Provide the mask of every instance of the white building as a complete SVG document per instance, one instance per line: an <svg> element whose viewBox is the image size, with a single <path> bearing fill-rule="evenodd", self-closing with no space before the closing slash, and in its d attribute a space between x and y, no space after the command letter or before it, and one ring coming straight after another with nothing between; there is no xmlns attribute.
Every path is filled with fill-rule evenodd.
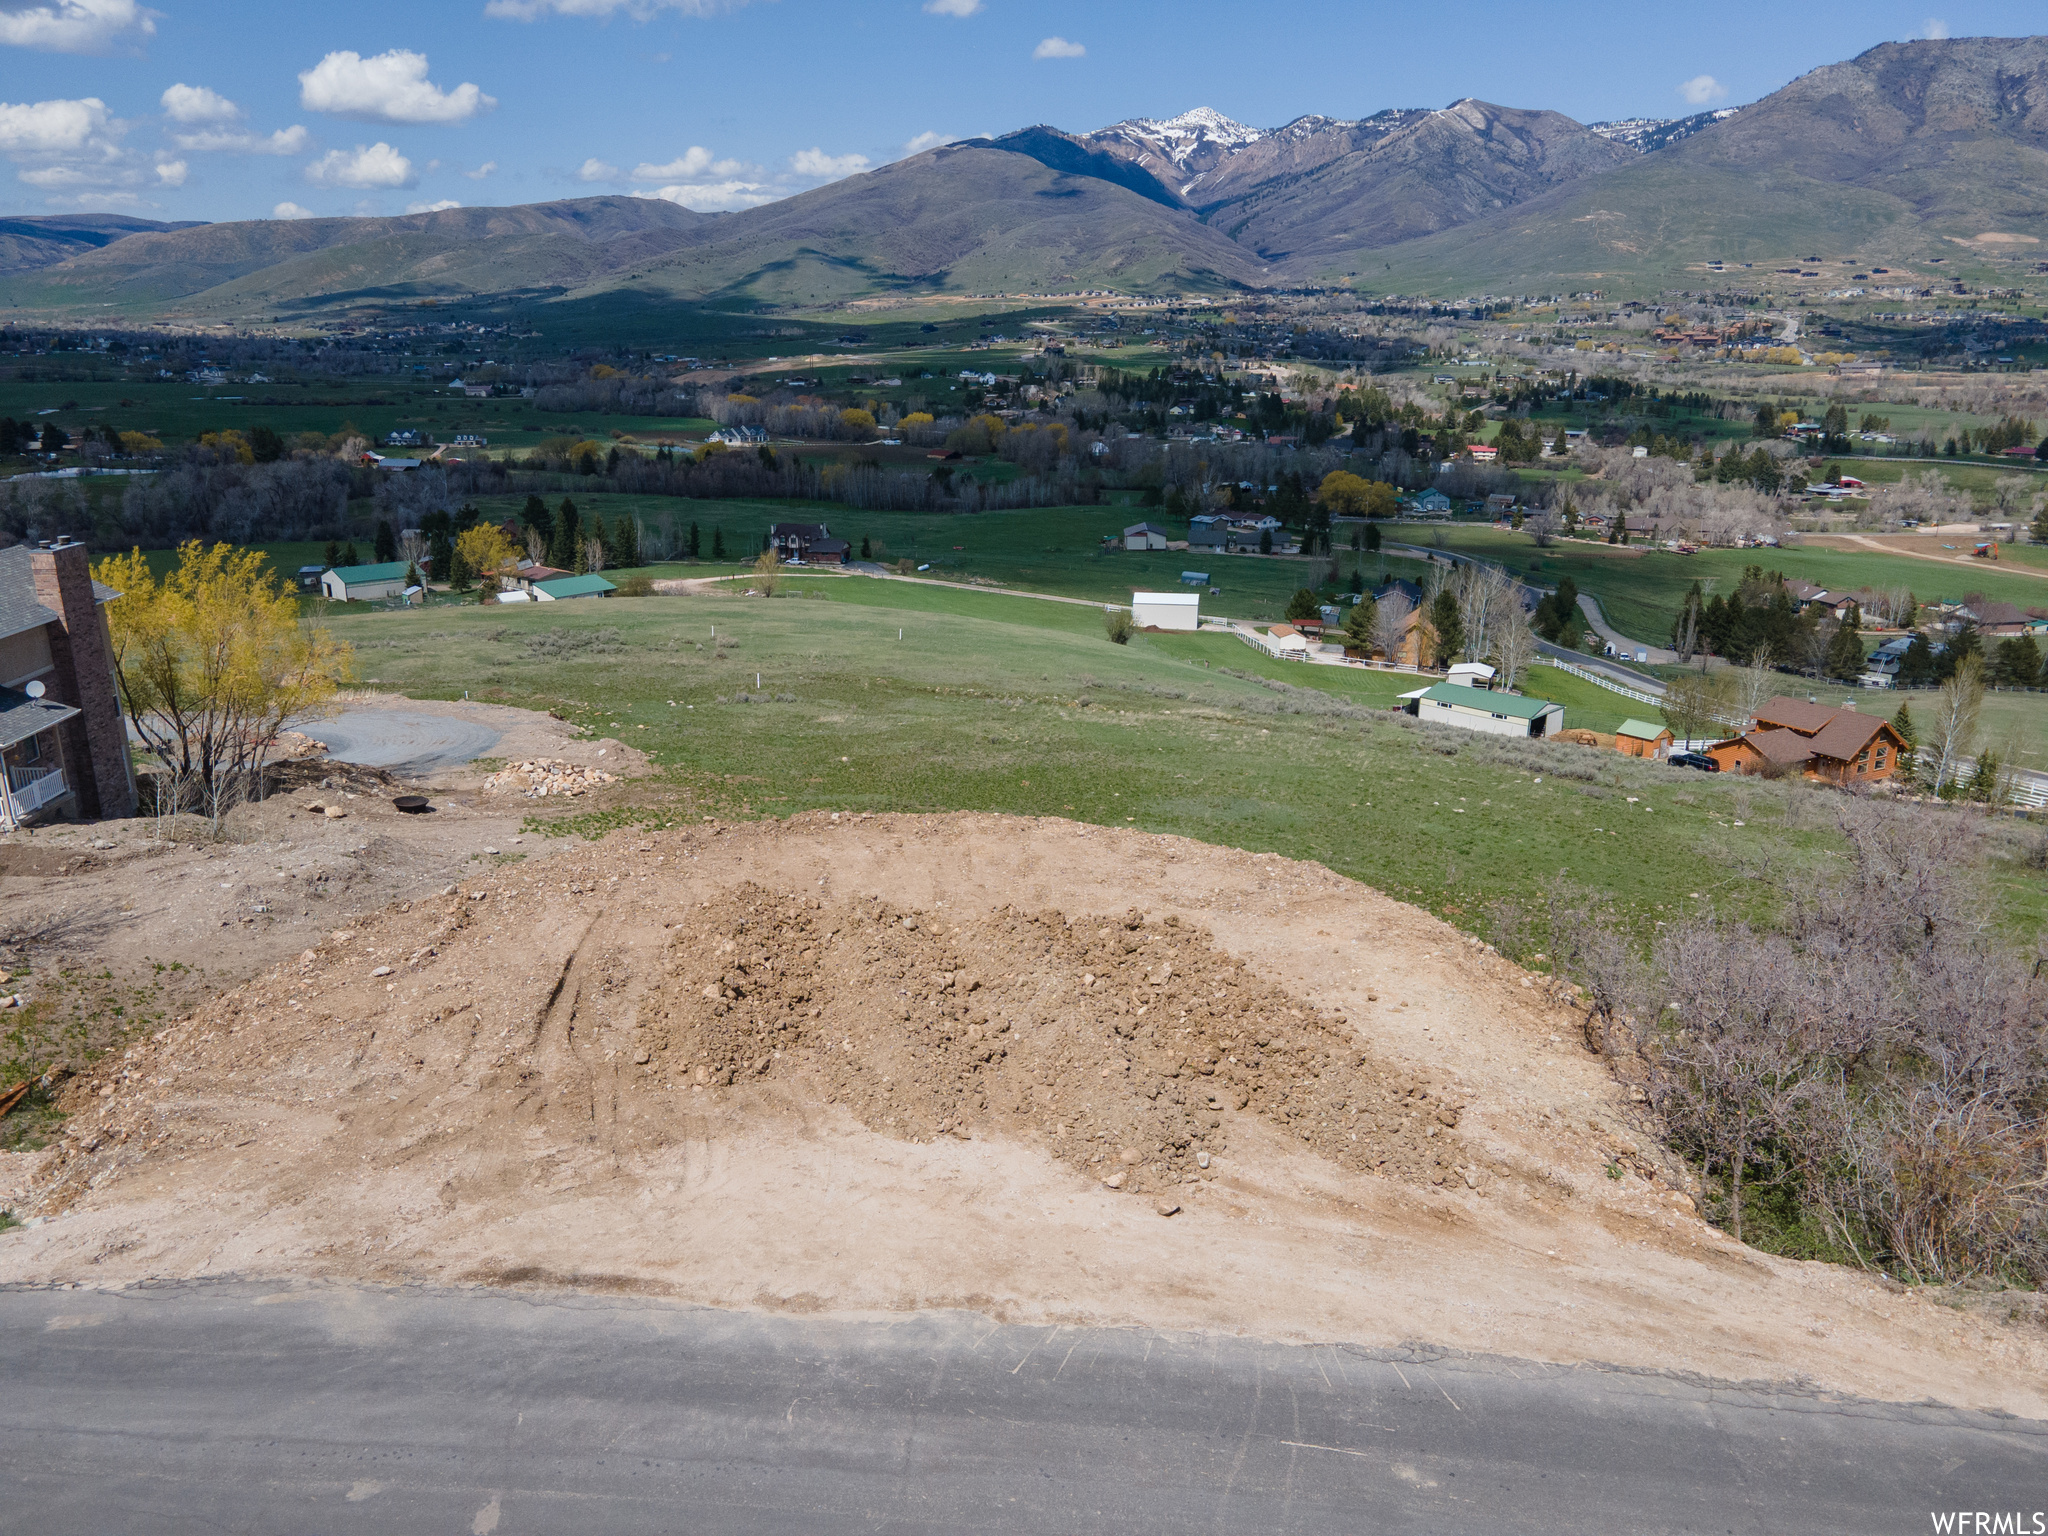
<svg viewBox="0 0 2048 1536"><path fill-rule="evenodd" d="M1538 738L1553 736L1562 729L1563 707L1543 700L1440 683L1428 688L1400 695L1407 712L1424 721L1497 735Z"/></svg>
<svg viewBox="0 0 2048 1536"><path fill-rule="evenodd" d="M1199 593L1134 592L1132 596L1131 611L1134 623L1141 628L1157 628L1163 630L1194 631L1199 627Z"/></svg>

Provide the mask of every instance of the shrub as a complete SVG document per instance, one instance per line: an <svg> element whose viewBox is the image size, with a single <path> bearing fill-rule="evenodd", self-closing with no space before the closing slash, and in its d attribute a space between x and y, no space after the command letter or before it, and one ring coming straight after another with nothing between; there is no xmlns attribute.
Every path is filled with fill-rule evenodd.
<svg viewBox="0 0 2048 1536"><path fill-rule="evenodd" d="M1105 629L1108 639L1113 643L1121 645L1127 644L1136 629L1135 622L1128 610L1121 609L1112 609L1105 613Z"/></svg>

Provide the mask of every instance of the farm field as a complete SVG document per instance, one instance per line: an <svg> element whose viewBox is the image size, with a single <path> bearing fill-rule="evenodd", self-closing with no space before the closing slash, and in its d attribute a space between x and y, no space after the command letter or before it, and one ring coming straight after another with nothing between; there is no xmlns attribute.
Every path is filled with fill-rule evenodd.
<svg viewBox="0 0 2048 1536"><path fill-rule="evenodd" d="M1869 534L1804 535L1802 548L1819 547L1853 553L1871 553L1871 545L1923 562L1937 560L1965 572L1991 572L2001 574L2036 572L2048 577L2048 547L2018 542L1998 545L1996 562L1977 559L1971 553L1978 539L1968 534ZM2048 606L2048 588L2043 588L2036 603Z"/></svg>
<svg viewBox="0 0 2048 1536"><path fill-rule="evenodd" d="M349 425L374 440L400 428L422 428L443 442L462 432L480 432L491 440L491 450L529 449L547 438L569 435L607 438L615 430L638 436L700 434L714 425L706 419L543 413L521 400L467 400L407 380L367 378L229 386L211 390L184 381L36 382L0 378L0 415L22 420L52 420L72 431L86 425L144 432L172 446L196 440L203 432L265 425L287 437L304 430L332 434Z"/></svg>

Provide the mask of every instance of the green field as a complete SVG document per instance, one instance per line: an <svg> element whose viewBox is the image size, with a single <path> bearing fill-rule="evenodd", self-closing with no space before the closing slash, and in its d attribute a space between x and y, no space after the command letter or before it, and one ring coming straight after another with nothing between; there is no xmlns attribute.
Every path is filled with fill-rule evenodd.
<svg viewBox="0 0 2048 1536"><path fill-rule="evenodd" d="M1103 549L1102 540L1143 516L1161 522L1156 511L1115 507L1046 508L965 515L876 512L805 502L687 500L661 497L579 493L572 496L584 517L634 515L646 525L686 528L694 520L707 553L713 528L723 528L729 551L758 550L769 527L777 521L823 521L857 550L869 539L876 559L932 565L929 575L948 580L977 580L1104 603L1129 603L1132 590L1178 589L1183 570L1205 570L1222 595L1204 599L1204 611L1238 617L1280 617L1293 593L1328 570L1328 561L1277 556L1227 555L1195 551L1140 552ZM525 497L478 497L476 505L493 521L517 514ZM1362 561L1366 584L1377 584L1383 566L1380 557L1357 555L1341 552L1344 578ZM1417 560L1389 555L1385 573L1415 577L1423 569ZM685 575L681 567L648 567L648 575Z"/></svg>
<svg viewBox="0 0 2048 1536"><path fill-rule="evenodd" d="M1480 930L1495 898L1532 893L1560 872L1611 894L1643 931L1697 899L1752 912L1766 889L1743 871L1767 851L1775 868L1820 871L1837 843L1820 797L1792 786L1721 780L1558 743L1517 743L1400 723L1378 707L1410 679L1270 661L1229 636L1141 636L1122 648L1104 639L1098 615L1081 606L872 580L796 578L774 602L734 597L615 599L534 610L447 609L340 616L334 626L381 685L421 697L472 697L545 708L650 752L660 772L621 808L554 824L593 832L633 822L802 812L979 810L1062 816L1316 860ZM2038 921L2039 883L2012 878L2005 906L2014 922Z"/></svg>
<svg viewBox="0 0 2048 1536"><path fill-rule="evenodd" d="M1648 921L1685 904L1696 890L1740 906L1749 891L1734 862L1764 832L1760 820L1783 790L1704 783L1701 777L1557 744L1527 748L1396 724L1359 706L1386 700L1412 679L1271 662L1229 636L1140 637L1125 648L1104 639L1098 615L1080 606L864 580L804 578L774 602L729 597L618 599L528 611L454 609L341 616L334 623L381 685L423 697L471 696L548 708L653 753L664 781L647 814L784 815L807 809L936 811L956 808L1067 816L1316 859L1476 926L1491 898L1536 887L1562 869L1615 893ZM1792 833L1793 857L1821 856L1828 834ZM1555 777L1561 764L1606 782ZM720 703L743 692L772 702Z"/></svg>
<svg viewBox="0 0 2048 1536"><path fill-rule="evenodd" d="M31 382L0 378L0 416L33 421L53 410L49 419L72 431L90 425L145 432L171 446L195 441L203 432L266 426L286 437L308 430L332 435L348 425L374 440L400 428L421 428L443 443L458 433L478 431L490 439L491 450L528 450L549 437L572 435L608 438L614 430L640 436L700 434L714 425L706 419L544 413L522 400L469 400L412 381L324 379L208 389L181 381Z"/></svg>
<svg viewBox="0 0 2048 1536"><path fill-rule="evenodd" d="M1597 597L1610 622L1625 635L1655 644L1665 644L1690 583L1699 580L1709 593L1732 594L1746 566L1757 565L1836 590L1910 588L1919 600L1960 599L1969 592L2026 607L2048 604L2048 581L1987 565L1952 568L1911 557L1804 547L1750 550L1704 549L1691 557L1653 548L1623 552L1606 544L1561 540L1539 552L1530 536L1486 527L1454 526L1445 534L1449 548L1503 562L1546 586L1569 573L1581 591Z"/></svg>

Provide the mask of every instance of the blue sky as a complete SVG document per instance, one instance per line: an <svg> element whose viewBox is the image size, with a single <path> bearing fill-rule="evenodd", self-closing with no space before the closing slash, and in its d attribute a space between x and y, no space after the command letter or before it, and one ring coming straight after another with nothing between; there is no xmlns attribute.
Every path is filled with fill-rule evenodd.
<svg viewBox="0 0 2048 1536"><path fill-rule="evenodd" d="M515 203L610 192L661 195L700 209L736 208L792 194L941 141L1045 122L1074 131L1205 105L1262 128L1311 112L1354 118L1388 106L1442 106L1464 95L1597 119L1670 115L1754 100L1808 70L1893 38L2022 34L2041 26L2039 3L1808 4L1796 10L1740 0L1712 7L1436 1L1414 6L1307 0L1276 7L1196 0L876 0L856 6L813 0L361 0L341 5L245 0L0 0L0 211L16 214L109 210L167 219L236 219Z"/></svg>

